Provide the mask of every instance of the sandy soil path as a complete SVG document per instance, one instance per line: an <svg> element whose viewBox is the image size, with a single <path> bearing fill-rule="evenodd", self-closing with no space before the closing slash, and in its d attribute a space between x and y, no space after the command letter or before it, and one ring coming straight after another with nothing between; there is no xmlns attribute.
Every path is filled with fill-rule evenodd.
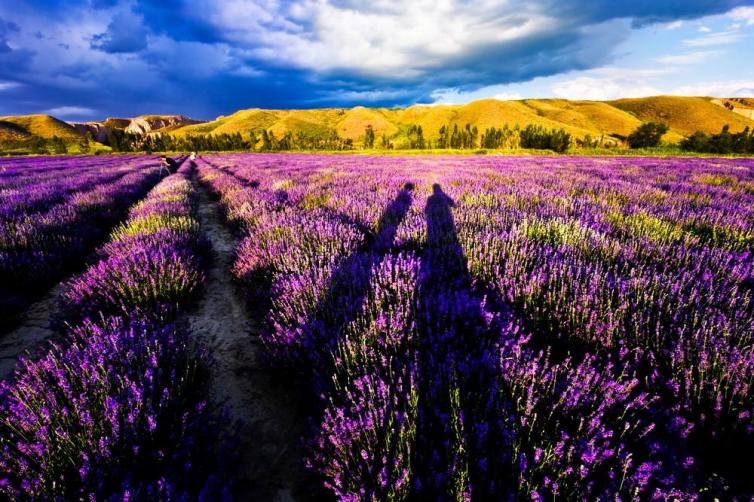
<svg viewBox="0 0 754 502"><path fill-rule="evenodd" d="M258 335L261 325L247 309L244 297L232 280L231 269L234 259L235 237L223 223L216 204L211 200L207 191L195 180L200 191L199 219L203 230L212 243L214 257L207 273L207 283L197 309L186 315L192 332L208 345L216 361L213 378L212 400L228 405L231 418L242 422L239 436L241 456L238 475L241 480L240 490L255 500L285 501L310 499L304 484L309 484L303 463L304 450L301 443L305 425L303 410L295 393L275 382L261 362L262 347Z"/></svg>
<svg viewBox="0 0 754 502"><path fill-rule="evenodd" d="M59 308L59 296L62 290L62 283L58 283L47 292L42 298L31 305L20 317L18 324L9 331L0 336L0 380L4 379L11 374L19 356L23 355L26 351L35 349L45 341L57 335L58 331L53 327L53 320Z"/></svg>

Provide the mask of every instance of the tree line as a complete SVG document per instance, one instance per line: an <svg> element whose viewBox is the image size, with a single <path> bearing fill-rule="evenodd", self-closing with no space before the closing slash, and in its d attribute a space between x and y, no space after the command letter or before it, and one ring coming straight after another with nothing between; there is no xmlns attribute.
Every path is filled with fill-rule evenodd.
<svg viewBox="0 0 754 502"><path fill-rule="evenodd" d="M754 154L754 133L747 125L743 131L736 133L731 133L728 125L724 125L720 133L709 135L701 131L697 131L682 141L680 145L683 150L705 153L726 154L738 153L739 154Z"/></svg>
<svg viewBox="0 0 754 502"><path fill-rule="evenodd" d="M747 126L741 131L737 133L731 133L728 125L724 125L718 134L708 134L699 130L682 140L679 145L682 150L701 153L724 154L754 154L754 132ZM670 129L666 124L650 122L641 125L626 139L631 148L642 148L659 146L661 137Z"/></svg>
<svg viewBox="0 0 754 502"><path fill-rule="evenodd" d="M518 125L512 128L507 124L500 128L492 127L486 129L481 133L476 125L467 124L463 128L456 124L447 124L440 127L437 138L434 142L424 137L422 126L418 125L409 125L406 134L407 140L403 147L410 149L509 149L523 148L550 150L561 153L567 151L573 144L573 137L563 129L547 129L538 125L531 124L522 129ZM367 130L365 145L373 145L373 132L368 125ZM383 148L387 142L390 149L395 146L383 136Z"/></svg>
<svg viewBox="0 0 754 502"><path fill-rule="evenodd" d="M353 149L353 140L338 137L336 132L332 131L328 134L310 135L301 131L294 133L289 131L277 138L273 131L250 131L245 138L240 132L231 133L203 134L180 136L159 133L147 134L137 134L129 133L115 129L108 132L107 140L108 144L114 151L121 152L191 151L264 151L319 150L348 150Z"/></svg>
<svg viewBox="0 0 754 502"><path fill-rule="evenodd" d="M548 150L560 153L566 152L576 143L582 146L593 146L594 142L589 136L577 141L563 129L548 129L540 125L530 124L523 128L517 126L490 127L480 133L478 127L467 123L464 127L447 124L440 127L438 137L433 141L424 136L422 125L409 125L404 131L406 138L401 142L384 134L378 139L372 125L366 125L362 148L367 149L379 148L384 149L514 149L518 148ZM245 139L240 132L176 137L168 134L133 134L111 129L108 135L108 143L114 151L132 152L145 151L256 151L266 152L306 150L355 150L353 139L340 137L335 130L314 135L299 131L294 133L290 131L279 137L269 130L250 131ZM699 130L680 142L680 148L687 151L724 154L739 153L754 153L754 132L748 127L737 133L731 133L727 124L720 133L710 135ZM640 125L630 135L621 138L629 148L652 148L660 145L662 136L670 130L666 123L648 122ZM49 140L35 137L26 141L34 153L67 153L66 144L62 139L55 137ZM79 144L79 151L86 153L92 140L88 133Z"/></svg>
<svg viewBox="0 0 754 502"><path fill-rule="evenodd" d="M76 146L75 150L81 153L89 153L91 150L91 145L94 141L90 134L86 134L75 142L67 141L62 138L55 135L51 138L45 138L35 135L23 138L0 141L0 152L4 153L25 154L36 154L41 155L50 154L63 155L71 152L75 144Z"/></svg>
<svg viewBox="0 0 754 502"><path fill-rule="evenodd" d="M116 152L191 151L259 151L263 152L309 150L354 150L356 146L351 138L341 138L334 129L327 133L309 134L302 131L294 132L289 131L279 137L269 130L250 131L245 138L240 132L202 135L190 135L178 137L168 134L135 134L113 129L108 133L107 140L110 147ZM411 124L404 131L404 138L396 145L396 138L389 138L384 132L379 140L371 124L366 127L362 147L366 149L378 148L385 149L485 149L517 148L547 149L563 153L572 145L572 136L563 130L548 130L540 126L530 125L522 129L506 125L501 128L488 128L481 134L476 126L467 124L461 129L457 124L441 126L438 138L433 141L425 137L422 126Z"/></svg>

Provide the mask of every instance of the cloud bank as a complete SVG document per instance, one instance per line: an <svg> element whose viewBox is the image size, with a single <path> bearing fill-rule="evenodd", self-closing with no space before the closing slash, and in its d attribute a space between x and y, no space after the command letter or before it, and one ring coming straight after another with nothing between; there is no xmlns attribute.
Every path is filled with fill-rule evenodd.
<svg viewBox="0 0 754 502"><path fill-rule="evenodd" d="M0 4L0 81L18 83L4 90L0 114L83 106L113 114L132 115L145 112L181 112L206 117L245 107L349 106L355 104L391 105L433 101L439 90L472 91L486 86L519 82L576 71L609 67L622 43L637 29L660 23L675 27L701 17L729 12L742 24L750 23L754 9L742 0L667 2L644 1L620 2L450 0L402 2L379 0L367 3L350 0L198 0L92 0L86 5L70 0L59 0L20 5ZM740 33L732 29L729 33L701 33L685 42L693 53L668 56L681 64L740 38ZM575 80L558 91L564 95L595 87L587 82ZM614 93L610 89L581 97L598 97Z"/></svg>

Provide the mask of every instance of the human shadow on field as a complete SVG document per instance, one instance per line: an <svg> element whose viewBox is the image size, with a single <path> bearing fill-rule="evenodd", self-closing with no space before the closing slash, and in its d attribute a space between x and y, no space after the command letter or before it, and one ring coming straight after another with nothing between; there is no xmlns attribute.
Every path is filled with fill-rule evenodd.
<svg viewBox="0 0 754 502"><path fill-rule="evenodd" d="M344 327L354 320L362 308L364 300L368 294L375 266L381 262L383 255L389 252L394 242L398 227L405 218L413 202L412 193L415 186L411 183L406 183L395 198L383 211L373 234L368 234L362 246L339 262L331 274L329 281L319 303L313 310L302 330L302 344L304 352L314 358L311 362L314 370L322 375L328 375L332 362L329 355L341 338ZM317 385L323 383L314 379ZM321 389L315 389L318 394Z"/></svg>
<svg viewBox="0 0 754 502"><path fill-rule="evenodd" d="M416 435L417 441L416 450L417 479L415 496L424 499L442 499L452 493L451 498L463 497L465 493L454 493L464 489L454 474L466 471L463 457L471 447L465 443L470 431L463 432L464 425L472 428L474 399L488 389L486 373L480 372L479 363L490 335L485 318L483 300L472 292L472 280L465 255L458 236L452 212L455 203L442 189L439 184L435 184L425 207L427 232L417 288L416 314L419 337L419 416Z"/></svg>
<svg viewBox="0 0 754 502"><path fill-rule="evenodd" d="M467 270L467 261L458 239L451 208L455 207L454 201L444 192L439 184L433 184L433 193L427 200L425 211L427 229L425 250L421 268L420 285L421 289L438 290L452 287L463 288L470 286L471 280Z"/></svg>

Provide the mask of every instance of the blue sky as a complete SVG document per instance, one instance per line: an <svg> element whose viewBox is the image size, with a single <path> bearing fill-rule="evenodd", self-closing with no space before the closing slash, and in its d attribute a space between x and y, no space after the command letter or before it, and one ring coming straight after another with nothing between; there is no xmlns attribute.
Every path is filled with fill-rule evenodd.
<svg viewBox="0 0 754 502"><path fill-rule="evenodd" d="M145 113L181 113L204 119L250 107L283 108L367 105L388 106L422 103L461 103L481 98L561 97L575 99L602 99L659 94L754 96L754 0L649 1L491 0L388 1L320 0L277 1L273 0L87 0L7 1L0 2L0 115L46 112L68 120L92 120L110 116L132 116Z"/></svg>

